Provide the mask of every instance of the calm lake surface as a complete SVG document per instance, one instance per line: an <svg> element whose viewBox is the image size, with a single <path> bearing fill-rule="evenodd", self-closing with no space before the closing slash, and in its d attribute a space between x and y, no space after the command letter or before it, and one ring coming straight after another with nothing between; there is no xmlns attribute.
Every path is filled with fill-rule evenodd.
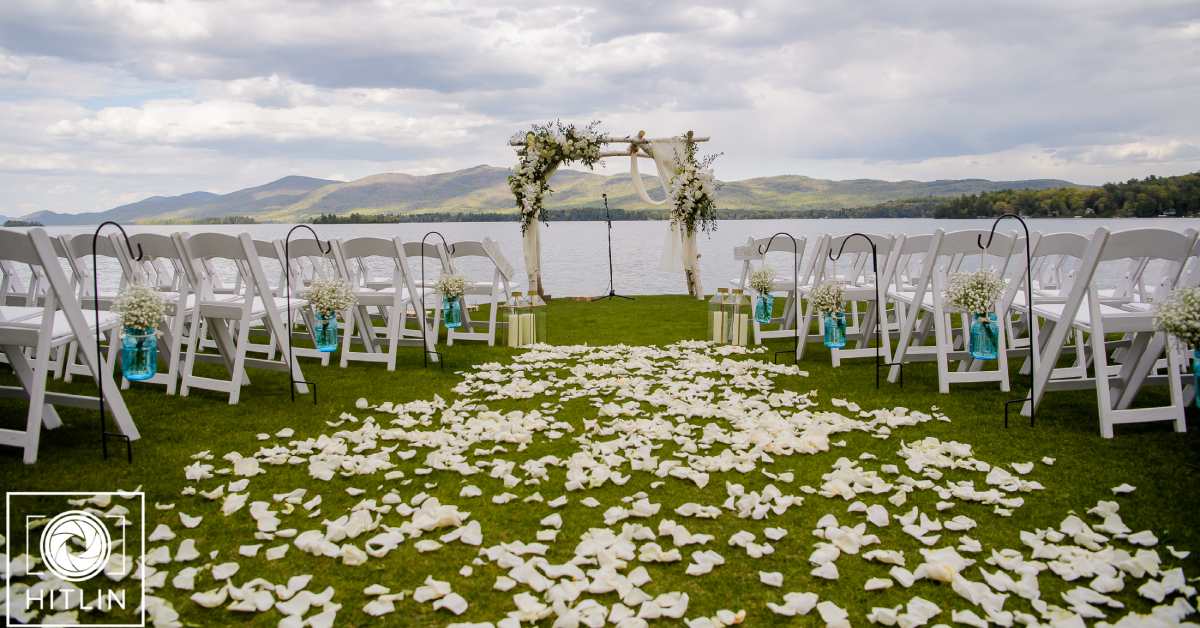
<svg viewBox="0 0 1200 628"><path fill-rule="evenodd" d="M816 219L730 220L720 222L717 232L699 237L703 283L708 293L738 276L741 267L733 260L733 246L742 244L749 237L767 237L779 231L810 238L824 233L841 234L857 231L872 233L928 233L937 230L990 229L991 220L908 219ZM591 296L607 294L608 282L606 226L604 222L559 221L542 228L543 279L548 293L555 296ZM667 225L664 221L629 221L613 223L612 238L615 289L622 294L659 294L687 292L681 274L659 270ZM353 225L320 225L315 228L321 238L349 238L362 236L399 237L405 240L419 240L429 231L439 231L448 241L494 239L517 271L516 289L524 289L525 280L520 227L515 223L486 222L426 223ZM1180 230L1191 228L1200 229L1200 219L1146 218L1138 219L1030 219L1030 228L1044 233L1059 232L1090 233L1103 226L1111 230L1152 227ZM128 233L151 232L157 233L214 231L234 234L247 232L257 239L282 239L292 225L282 224L251 225L155 226L128 225ZM93 227L46 227L51 235L90 232ZM120 270L102 268L105 284L114 285ZM461 270L474 276L483 269L467 266ZM1002 230L1011 231L1020 224L1010 222L1002 223ZM295 238L307 237L307 231L297 231Z"/></svg>

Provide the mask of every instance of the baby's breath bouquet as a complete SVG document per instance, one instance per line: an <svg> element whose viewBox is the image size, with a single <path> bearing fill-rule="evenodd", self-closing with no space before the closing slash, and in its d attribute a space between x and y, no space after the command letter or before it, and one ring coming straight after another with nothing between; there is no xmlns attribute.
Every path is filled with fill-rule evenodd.
<svg viewBox="0 0 1200 628"><path fill-rule="evenodd" d="M765 295L771 292L773 285L775 274L774 268L764 266L754 271L750 278L750 287L761 295Z"/></svg>
<svg viewBox="0 0 1200 628"><path fill-rule="evenodd" d="M829 282L818 286L812 293L810 298L818 312L822 315L828 315L842 311L844 288L842 284L834 282Z"/></svg>
<svg viewBox="0 0 1200 628"><path fill-rule="evenodd" d="M122 323L125 327L142 330L155 328L164 315L165 304L159 292L148 286L137 284L130 284L120 291L113 304L113 310L121 315Z"/></svg>
<svg viewBox="0 0 1200 628"><path fill-rule="evenodd" d="M945 300L953 309L976 314L983 314L993 311L996 302L1005 287L1004 283L994 272L982 270L969 273L956 273L950 277L950 281L943 294Z"/></svg>
<svg viewBox="0 0 1200 628"><path fill-rule="evenodd" d="M317 313L324 317L330 317L353 306L357 303L357 298L347 283L339 279L315 278L303 292L302 297L307 299Z"/></svg>
<svg viewBox="0 0 1200 628"><path fill-rule="evenodd" d="M1174 336L1194 350L1200 350L1200 288L1189 288L1173 291L1169 298L1158 306L1156 312L1156 325L1158 329Z"/></svg>
<svg viewBox="0 0 1200 628"><path fill-rule="evenodd" d="M462 275L442 275L434 285L434 290L447 299L457 298L461 297L465 294L466 280Z"/></svg>

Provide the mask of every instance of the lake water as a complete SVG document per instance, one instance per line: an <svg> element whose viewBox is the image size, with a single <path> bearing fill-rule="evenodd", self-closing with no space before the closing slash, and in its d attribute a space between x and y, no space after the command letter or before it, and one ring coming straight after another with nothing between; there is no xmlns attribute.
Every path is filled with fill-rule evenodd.
<svg viewBox="0 0 1200 628"><path fill-rule="evenodd" d="M733 246L742 244L749 237L767 237L779 231L812 239L822 233L842 234L857 231L873 233L929 233L939 228L947 231L990 228L991 220L835 219L730 220L721 222L717 231L699 237L702 277L707 292L737 277L741 267L733 260ZM542 266L546 292L555 296L590 296L607 294L608 281L606 227L604 222L560 221L542 228ZM622 294L686 293L682 273L659 270L667 223L660 221L613 222L612 239L615 289ZM328 225L314 227L321 238L348 238L362 236L399 237L405 240L420 240L428 231L440 231L448 241L494 239L518 272L516 289L524 289L525 279L519 224L486 222ZM1090 233L1102 226L1112 230L1152 227L1180 230L1200 227L1200 219L1148 218L1142 219L1030 219L1030 228L1044 233L1057 232ZM156 226L129 225L128 233L151 232L159 233L212 231L230 233L248 232L256 239L283 238L292 225L282 224L250 225ZM47 227L50 234L91 232L91 227ZM103 273L105 284L116 283L115 268ZM1005 222L1001 229L1009 231L1020 226L1014 222ZM307 237L307 231L297 231L295 238ZM469 274L476 269L468 267L463 270Z"/></svg>

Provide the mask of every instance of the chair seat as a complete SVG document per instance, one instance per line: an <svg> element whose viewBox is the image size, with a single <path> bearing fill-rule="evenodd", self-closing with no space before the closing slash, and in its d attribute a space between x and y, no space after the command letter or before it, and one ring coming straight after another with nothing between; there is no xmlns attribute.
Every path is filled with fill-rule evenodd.
<svg viewBox="0 0 1200 628"><path fill-rule="evenodd" d="M39 307L7 306L0 306L0 335L10 332L32 342L21 342L29 347L34 345L43 322L44 309ZM62 311L55 311L51 333L51 346L56 346L75 339L74 335L66 316ZM111 311L100 310L100 330L105 331L121 326L121 316ZM86 311L83 316L89 332L95 333L96 329L94 314Z"/></svg>
<svg viewBox="0 0 1200 628"><path fill-rule="evenodd" d="M1127 309L1101 303L1100 308L1105 332L1142 331L1152 331L1154 327L1154 316L1151 310L1141 308ZM1034 311L1037 316L1058 322L1062 320L1064 315L1065 304L1034 304ZM1086 299L1081 305L1072 322L1073 326L1084 331L1090 331L1092 326L1091 311Z"/></svg>

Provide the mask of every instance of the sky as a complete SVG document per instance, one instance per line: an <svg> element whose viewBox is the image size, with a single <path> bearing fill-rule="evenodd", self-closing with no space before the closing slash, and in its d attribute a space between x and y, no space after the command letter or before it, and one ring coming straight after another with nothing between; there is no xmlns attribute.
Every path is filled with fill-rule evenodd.
<svg viewBox="0 0 1200 628"><path fill-rule="evenodd" d="M690 129L713 138L702 150L721 153L715 172L724 181L789 173L836 179L1059 178L1087 184L1200 170L1200 2L1193 0L974 2L615 0L577 3L543 2L341 0L337 2L263 1L5 0L0 10L0 215L17 216L38 210L95 211L152 196L203 190L223 193L293 174L347 180L382 172L433 173L485 164L509 167L516 159L506 140L536 121L600 122L612 134L676 135ZM609 160L599 173L628 172L627 160Z"/></svg>

